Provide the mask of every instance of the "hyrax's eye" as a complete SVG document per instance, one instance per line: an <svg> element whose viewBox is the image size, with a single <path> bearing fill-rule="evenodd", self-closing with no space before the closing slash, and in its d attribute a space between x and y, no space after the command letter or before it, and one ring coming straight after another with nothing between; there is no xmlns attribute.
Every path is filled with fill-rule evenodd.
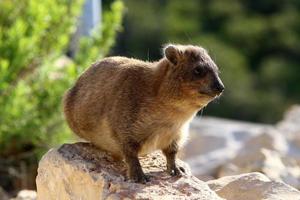
<svg viewBox="0 0 300 200"><path fill-rule="evenodd" d="M198 77L204 77L205 76L207 71L202 67L196 67L193 72L194 72L194 74Z"/></svg>

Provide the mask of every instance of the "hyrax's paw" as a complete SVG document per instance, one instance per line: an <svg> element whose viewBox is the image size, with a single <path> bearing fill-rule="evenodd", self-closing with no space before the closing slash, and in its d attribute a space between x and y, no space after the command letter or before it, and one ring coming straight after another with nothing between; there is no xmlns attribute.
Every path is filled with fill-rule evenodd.
<svg viewBox="0 0 300 200"><path fill-rule="evenodd" d="M173 168L168 170L168 171L171 176L183 176L181 175L185 174L185 169L182 167L175 167Z"/></svg>
<svg viewBox="0 0 300 200"><path fill-rule="evenodd" d="M134 182L137 183L145 184L150 181L150 177L144 174L144 173L141 173L133 175L129 178Z"/></svg>

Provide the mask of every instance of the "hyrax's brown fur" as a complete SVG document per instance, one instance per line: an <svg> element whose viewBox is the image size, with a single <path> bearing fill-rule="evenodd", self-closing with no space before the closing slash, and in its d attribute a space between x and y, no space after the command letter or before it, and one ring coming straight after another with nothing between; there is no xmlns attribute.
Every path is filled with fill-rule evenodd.
<svg viewBox="0 0 300 200"><path fill-rule="evenodd" d="M224 87L218 76L218 68L203 48L196 46L169 45L164 48L165 57L157 62L152 63L124 57L109 57L97 62L87 69L79 78L73 87L68 90L64 99L64 110L66 119L71 129L79 136L91 142L102 149L110 152L117 157L124 158L128 166L129 177L137 182L145 182L149 180L143 172L138 159L138 155L143 155L160 148L167 157L167 171L172 175L180 175L181 171L176 167L175 158L178 148L185 142L189 121L195 116L196 112L205 106L223 91Z"/></svg>

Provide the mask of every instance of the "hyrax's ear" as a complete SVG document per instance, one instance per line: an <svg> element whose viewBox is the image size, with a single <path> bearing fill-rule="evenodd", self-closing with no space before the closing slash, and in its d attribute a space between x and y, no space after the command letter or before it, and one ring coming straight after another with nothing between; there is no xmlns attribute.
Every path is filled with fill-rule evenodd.
<svg viewBox="0 0 300 200"><path fill-rule="evenodd" d="M179 59L179 50L176 46L172 45L167 45L164 49L164 53L166 57L172 64L176 65L178 63Z"/></svg>

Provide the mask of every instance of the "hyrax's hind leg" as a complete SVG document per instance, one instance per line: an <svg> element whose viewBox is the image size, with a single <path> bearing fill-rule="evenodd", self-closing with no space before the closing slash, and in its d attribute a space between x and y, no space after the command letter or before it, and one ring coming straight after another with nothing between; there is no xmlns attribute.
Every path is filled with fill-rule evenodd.
<svg viewBox="0 0 300 200"><path fill-rule="evenodd" d="M126 143L123 143L123 152L126 164L127 164L127 170L129 178L135 182L140 183L145 183L149 181L149 177L145 175L140 164L138 157L138 153L141 147L140 147L139 143L133 140L127 140Z"/></svg>
<svg viewBox="0 0 300 200"><path fill-rule="evenodd" d="M172 176L180 176L185 172L184 168L180 167L178 168L176 165L176 155L178 151L178 145L176 141L173 141L168 147L162 150L166 157L167 163L167 172Z"/></svg>

